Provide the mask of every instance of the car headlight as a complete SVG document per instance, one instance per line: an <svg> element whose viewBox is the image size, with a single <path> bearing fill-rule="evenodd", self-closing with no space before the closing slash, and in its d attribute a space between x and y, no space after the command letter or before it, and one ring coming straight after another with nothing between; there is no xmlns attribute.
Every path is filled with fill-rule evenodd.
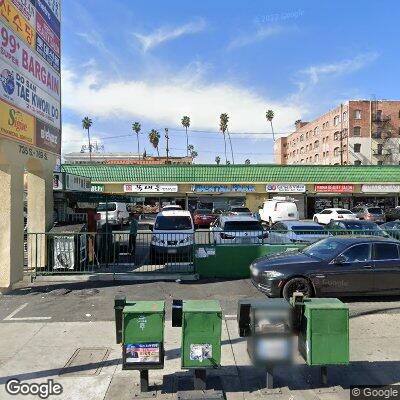
<svg viewBox="0 0 400 400"><path fill-rule="evenodd" d="M250 268L250 270L253 276L257 276L259 275L259 271L255 266L251 265Z"/></svg>
<svg viewBox="0 0 400 400"><path fill-rule="evenodd" d="M275 278L282 277L284 274L277 271L264 271L263 274L263 276L269 279Z"/></svg>

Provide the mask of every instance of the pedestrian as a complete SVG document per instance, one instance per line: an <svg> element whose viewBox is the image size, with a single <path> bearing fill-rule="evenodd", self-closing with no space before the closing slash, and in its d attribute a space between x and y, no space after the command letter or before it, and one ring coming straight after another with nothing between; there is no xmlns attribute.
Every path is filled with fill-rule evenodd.
<svg viewBox="0 0 400 400"><path fill-rule="evenodd" d="M133 256L135 255L136 251L136 239L139 225L138 220L138 215L134 213L131 223L130 227L129 242L129 253Z"/></svg>

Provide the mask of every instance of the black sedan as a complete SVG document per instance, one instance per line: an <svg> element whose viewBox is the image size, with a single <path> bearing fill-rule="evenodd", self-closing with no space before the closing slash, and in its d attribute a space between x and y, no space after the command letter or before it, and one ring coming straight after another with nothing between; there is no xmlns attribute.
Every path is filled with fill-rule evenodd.
<svg viewBox="0 0 400 400"><path fill-rule="evenodd" d="M333 296L338 297L359 295L400 294L400 241L381 237L344 237L336 236L320 240L302 249L268 256L256 260L250 265L251 281L262 292L271 297L282 297L289 299L295 291L299 291L310 297L314 296L318 297Z"/></svg>

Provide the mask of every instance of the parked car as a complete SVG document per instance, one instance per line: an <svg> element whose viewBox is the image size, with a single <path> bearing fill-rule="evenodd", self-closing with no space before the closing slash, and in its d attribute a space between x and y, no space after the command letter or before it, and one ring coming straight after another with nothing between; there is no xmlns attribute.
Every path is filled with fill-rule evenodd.
<svg viewBox="0 0 400 400"><path fill-rule="evenodd" d="M109 224L117 225L121 225L129 223L130 215L126 203L114 202L110 202L108 203L100 203L97 209L97 213L99 214L97 221L98 226L102 226L106 223L107 219Z"/></svg>
<svg viewBox="0 0 400 400"><path fill-rule="evenodd" d="M212 212L211 210L207 209L198 209L194 211L193 215L193 219L195 227L197 227L204 226L209 227L211 223L212 223L217 219L218 215Z"/></svg>
<svg viewBox="0 0 400 400"><path fill-rule="evenodd" d="M400 294L400 242L393 239L373 237L342 237L336 236L323 239L302 249L271 255L257 259L250 265L251 279L256 288L271 297L282 297L289 299L295 291L303 292L305 296L327 297L337 297L359 295Z"/></svg>
<svg viewBox="0 0 400 400"><path fill-rule="evenodd" d="M325 229L320 225L314 222L306 221L283 221L281 222L277 222L270 227L268 238L268 243L274 244L287 243L312 243L322 238L326 237L327 233Z"/></svg>
<svg viewBox="0 0 400 400"><path fill-rule="evenodd" d="M379 223L384 223L385 221L385 215L384 211L380 207L374 206L356 206L358 207L354 207L351 211L361 220L365 220L374 222Z"/></svg>
<svg viewBox="0 0 400 400"><path fill-rule="evenodd" d="M330 234L337 235L348 235L352 234L358 235L379 236L390 237L377 223L363 220L335 220L327 224L326 227Z"/></svg>
<svg viewBox="0 0 400 400"><path fill-rule="evenodd" d="M259 210L259 214L262 221L269 223L271 225L277 221L286 220L299 220L299 214L297 206L294 200L290 198L284 197L272 197L274 198L265 201L262 206Z"/></svg>
<svg viewBox="0 0 400 400"><path fill-rule="evenodd" d="M174 260L185 261L190 260L193 252L194 232L194 227L192 217L189 211L177 210L171 211L163 211L158 213L153 227L151 228L153 232L150 247L150 258L153 263L164 262L169 260L168 256L173 256Z"/></svg>
<svg viewBox="0 0 400 400"><path fill-rule="evenodd" d="M392 208L386 211L385 216L387 218L385 218L387 222L398 220L400 220L400 206L396 206L398 207Z"/></svg>
<svg viewBox="0 0 400 400"><path fill-rule="evenodd" d="M347 220L354 220L358 219L357 216L347 209L337 208L327 208L318 213L314 214L313 219L313 221L317 223L326 225L327 224L332 220L336 220L340 219Z"/></svg>
<svg viewBox="0 0 400 400"><path fill-rule="evenodd" d="M162 211L167 211L178 210L182 210L182 207L180 205L170 204L168 205L164 205L166 206L162 207Z"/></svg>
<svg viewBox="0 0 400 400"><path fill-rule="evenodd" d="M210 227L213 242L216 244L259 244L268 238L268 232L264 230L263 226L261 224L256 218L248 216L237 216L221 215Z"/></svg>
<svg viewBox="0 0 400 400"><path fill-rule="evenodd" d="M380 225L380 228L384 231L390 236L398 240L400 240L400 220L397 220L393 221L387 222L384 224Z"/></svg>
<svg viewBox="0 0 400 400"><path fill-rule="evenodd" d="M232 206L227 214L232 215L251 216L253 215L249 208L241 206Z"/></svg>

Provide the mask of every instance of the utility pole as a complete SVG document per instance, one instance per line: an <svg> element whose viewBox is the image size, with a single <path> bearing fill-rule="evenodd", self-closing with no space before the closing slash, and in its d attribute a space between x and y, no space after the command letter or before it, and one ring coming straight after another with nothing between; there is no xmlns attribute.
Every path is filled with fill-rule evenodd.
<svg viewBox="0 0 400 400"><path fill-rule="evenodd" d="M165 128L165 132L166 144L166 151L167 161L167 165L169 162L169 141L168 128Z"/></svg>

